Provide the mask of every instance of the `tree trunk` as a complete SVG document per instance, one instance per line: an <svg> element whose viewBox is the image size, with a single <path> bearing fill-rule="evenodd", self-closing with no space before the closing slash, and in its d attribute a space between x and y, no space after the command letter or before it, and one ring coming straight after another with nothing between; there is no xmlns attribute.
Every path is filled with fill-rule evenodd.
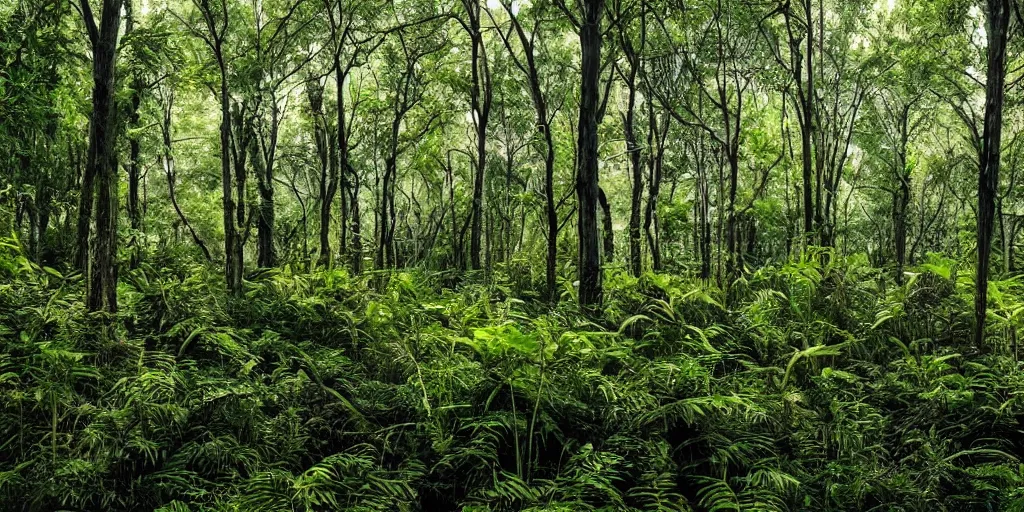
<svg viewBox="0 0 1024 512"><path fill-rule="evenodd" d="M603 262L606 264L614 263L615 256L614 235L613 221L611 216L610 205L602 188L599 188L598 193L599 204L602 212Z"/></svg>
<svg viewBox="0 0 1024 512"><path fill-rule="evenodd" d="M999 222L999 228L1000 250L1002 258L1002 271L1004 275L1009 272L1009 245L1007 223L1007 219L1004 211L1002 198L997 198L996 202L995 217Z"/></svg>
<svg viewBox="0 0 1024 512"><path fill-rule="evenodd" d="M230 100L228 88L226 63L223 56L221 47L218 42L215 51L219 65L220 81L220 87L219 96L221 111L220 142L221 146L221 168L223 219L225 235L225 274L228 291L235 296L240 296L242 291L242 273L241 242L235 222L236 205L234 199L233 178L231 166L231 119ZM240 197L238 201L244 201L244 197Z"/></svg>
<svg viewBox="0 0 1024 512"><path fill-rule="evenodd" d="M127 170L128 178L128 213L132 232L129 243L131 253L129 265L131 269L138 268L141 258L142 214L139 195L140 181L140 136L138 132L140 117L139 111L142 97L143 82L137 75L133 80L131 86L132 93L130 100L128 116L129 128L129 158ZM126 36L134 29L134 14L130 0L126 4Z"/></svg>
<svg viewBox="0 0 1024 512"><path fill-rule="evenodd" d="M115 69L122 0L104 0L100 23L97 30L88 0L82 0L82 7L86 23L89 29L93 52L93 109L90 121L89 145L86 174L95 178L95 228L87 254L88 265L86 306L91 311L117 312L117 297L116 292L118 276L117 258L118 214L118 177L116 157L117 111L115 100ZM93 195L93 189L83 187L82 195Z"/></svg>
<svg viewBox="0 0 1024 512"><path fill-rule="evenodd" d="M258 266L262 268L270 268L276 266L276 254L274 242L275 218L274 177L276 161L276 153L281 116L276 92L270 91L270 104L271 114L268 140L263 145L253 144L253 147L263 149L253 158L254 164L258 164L257 173L257 186L260 197L260 208L258 213L257 234ZM303 208L304 234L304 245L306 242L306 210ZM309 259L309 251L304 251L304 258Z"/></svg>
<svg viewBox="0 0 1024 512"><path fill-rule="evenodd" d="M738 139L735 140L736 152L730 150L727 156L729 169L729 183L726 218L726 244L727 248L726 263L726 278L730 284L738 272L738 236L736 208L736 199L738 184Z"/></svg>
<svg viewBox="0 0 1024 512"><path fill-rule="evenodd" d="M987 0L987 72L983 137L979 165L977 235L978 258L976 272L974 341L977 348L983 350L987 305L987 291L996 194L998 190L998 179L1004 96L1006 49L1010 11L1009 0Z"/></svg>
<svg viewBox="0 0 1024 512"><path fill-rule="evenodd" d="M627 106L623 116L623 120L626 149L629 156L631 172L631 194L629 228L629 251L630 271L633 276L639 277L642 271L641 232L641 221L643 182L643 172L641 158L641 149L638 143L635 131L636 87L637 64L631 64L631 68L626 81L628 92Z"/></svg>
<svg viewBox="0 0 1024 512"><path fill-rule="evenodd" d="M544 138L544 177L545 213L547 224L546 257L546 284L549 299L553 302L557 301L559 296L556 283L557 261L557 242L559 227L554 187L554 177L555 147L547 110L547 103L542 91L540 74L536 63L533 40L526 33L515 14L510 11L511 7L506 7L509 12L510 19L523 48L531 96L536 114L537 130Z"/></svg>
<svg viewBox="0 0 1024 512"><path fill-rule="evenodd" d="M806 52L805 56L807 77L805 87L801 89L800 103L802 112L801 133L802 161L803 201L804 227L805 244L811 244L814 235L813 216L814 208L812 192L812 141L814 93L813 60L813 30L811 0L805 0L804 5L806 25ZM798 86L801 81L800 62L794 68Z"/></svg>
<svg viewBox="0 0 1024 512"><path fill-rule="evenodd" d="M274 188L272 178L273 170L257 155L253 155L253 162L257 176L257 187L260 197L260 203L257 218L257 263L260 268L270 268L276 265L276 256L274 246L273 236L275 218L274 197Z"/></svg>
<svg viewBox="0 0 1024 512"><path fill-rule="evenodd" d="M252 126L255 121L250 109L251 104L246 99L239 103L234 103L232 115L234 119L233 124L235 132L235 138L232 144L234 197L234 220L235 230L234 259L239 287L237 293L241 294L241 285L244 269L244 247L249 238L252 219L246 216L247 186L247 165L250 145L254 143L255 128Z"/></svg>
<svg viewBox="0 0 1024 512"><path fill-rule="evenodd" d="M655 272L661 271L663 267L661 257L660 238L657 221L657 206L662 178L662 167L664 159L665 142L668 126L668 119L663 120L663 126L659 129L657 118L655 114L653 102L648 102L649 129L647 138L648 146L651 150L651 156L648 161L649 182L648 195L644 219L644 228L652 258L652 267Z"/></svg>
<svg viewBox="0 0 1024 512"><path fill-rule="evenodd" d="M578 204L578 249L579 299L582 309L594 311L600 308L603 299L601 269L598 242L597 212L599 188L598 183L598 121L600 69L602 36L601 21L604 8L604 0L584 0L580 3L583 9L580 30L581 58L581 86L578 129L576 192Z"/></svg>
<svg viewBox="0 0 1024 512"><path fill-rule="evenodd" d="M350 207L351 213L351 227L352 247L351 251L352 265L353 272L357 274L361 272L363 259L363 247L361 231L361 222L359 198L360 185L358 179L353 172L349 174L355 178L351 183Z"/></svg>
<svg viewBox="0 0 1024 512"><path fill-rule="evenodd" d="M128 192L128 211L132 233L130 244L131 252L129 267L133 269L137 268L141 260L142 213L140 203L140 168L139 164L140 148L140 143L137 137L132 137L129 143Z"/></svg>
<svg viewBox="0 0 1024 512"><path fill-rule="evenodd" d="M895 203L894 208L894 231L896 259L897 266L895 276L897 284L903 285L904 279L904 270L906 262L907 236L907 214L910 197L910 176L905 174L905 170L902 168L897 171L899 178L899 187L897 192L894 196ZM905 157L901 156L897 161L905 161ZM905 162L902 167L905 167Z"/></svg>
<svg viewBox="0 0 1024 512"><path fill-rule="evenodd" d="M696 188L697 192L698 224L698 242L701 265L700 278L705 281L711 278L711 232L710 209L710 188L707 173L706 162L704 158L703 140L699 140L694 143L694 153L697 176Z"/></svg>
<svg viewBox="0 0 1024 512"><path fill-rule="evenodd" d="M483 38L480 23L480 2L474 0L465 3L469 17L469 28L471 43L471 105L476 131L476 145L475 172L473 186L471 239L470 253L472 270L481 270L481 245L483 214L483 197L486 166L486 137L492 99L492 93Z"/></svg>
<svg viewBox="0 0 1024 512"><path fill-rule="evenodd" d="M35 237L36 241L34 250L32 256L35 261L42 263L46 261L46 254L45 249L47 233L52 211L52 200L53 188L47 183L40 183L37 187L35 201L37 220Z"/></svg>
<svg viewBox="0 0 1024 512"><path fill-rule="evenodd" d="M329 236L331 221L331 210L338 187L339 177L343 171L339 157L343 150L344 138L343 134L345 113L343 88L344 78L338 53L336 51L334 61L334 68L337 90L337 146L328 151L329 155L327 165L321 169L320 190L320 197L319 266L329 266L332 258ZM343 189L340 225L341 231L339 238L340 251L344 255L346 244L347 226L345 226L347 209L345 195L348 191ZM323 90L319 89L322 98Z"/></svg>
<svg viewBox="0 0 1024 512"><path fill-rule="evenodd" d="M77 229L75 263L75 267L83 272L88 273L89 249L89 240L93 206L94 201L95 177L93 166L87 164L84 168L80 182L80 192L77 219Z"/></svg>

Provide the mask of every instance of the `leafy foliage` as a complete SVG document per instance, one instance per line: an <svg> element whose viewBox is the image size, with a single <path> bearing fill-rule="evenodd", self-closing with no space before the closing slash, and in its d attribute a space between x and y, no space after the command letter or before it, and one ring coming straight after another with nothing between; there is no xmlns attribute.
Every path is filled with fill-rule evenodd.
<svg viewBox="0 0 1024 512"><path fill-rule="evenodd" d="M978 355L962 340L947 338L965 319L924 321L961 308L965 298L946 271L929 262L905 285L880 294L868 268L836 258L823 267L808 260L762 270L749 279L733 309L723 309L715 289L652 273L612 288L604 324L588 322L569 305L554 309L495 295L496 288L471 285L459 291L438 291L433 277L416 271L355 278L342 271L268 273L249 283L244 299L229 299L214 287L217 276L188 266L164 273L143 265L124 284L126 329L107 337L78 301L81 279L30 263L11 240L3 244L0 400L0 497L10 510L533 510L1019 510L1024 504L1020 422L1024 414L1024 372L1006 349Z"/></svg>

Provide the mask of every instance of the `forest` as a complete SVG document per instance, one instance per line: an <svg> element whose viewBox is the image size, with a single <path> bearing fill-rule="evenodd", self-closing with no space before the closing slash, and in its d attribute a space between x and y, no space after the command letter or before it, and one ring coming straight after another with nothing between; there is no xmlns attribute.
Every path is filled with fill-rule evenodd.
<svg viewBox="0 0 1024 512"><path fill-rule="evenodd" d="M0 0L0 511L352 511L460 512L693 511L1024 511L1024 369L1019 350L1024 300L1024 6L1016 0Z"/></svg>

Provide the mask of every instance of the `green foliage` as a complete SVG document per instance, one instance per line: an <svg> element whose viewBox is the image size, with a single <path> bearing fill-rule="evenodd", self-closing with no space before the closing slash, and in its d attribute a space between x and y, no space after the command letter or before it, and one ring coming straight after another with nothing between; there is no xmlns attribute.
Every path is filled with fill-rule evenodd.
<svg viewBox="0 0 1024 512"><path fill-rule="evenodd" d="M732 309L725 310L719 290L660 273L634 279L609 275L608 329L581 318L568 307L547 310L476 285L439 293L433 276L412 272L387 274L379 291L368 286L377 276L353 277L343 271L271 272L250 283L243 299L228 299L215 287L217 277L185 262L176 270L144 266L127 277L125 322L112 338L79 304L81 280L28 262L18 245L6 240L0 266L10 279L0 287L0 405L0 498L20 510L493 510L983 510L1019 510L1024 503L1019 418L1024 416L1024 374L1006 349L980 356L962 341L942 337L949 326L921 319L964 306L947 262L932 259L905 285L880 294L857 259L818 265L813 258L758 272L744 284ZM1017 321L1014 282L996 283L994 300L1008 328Z"/></svg>

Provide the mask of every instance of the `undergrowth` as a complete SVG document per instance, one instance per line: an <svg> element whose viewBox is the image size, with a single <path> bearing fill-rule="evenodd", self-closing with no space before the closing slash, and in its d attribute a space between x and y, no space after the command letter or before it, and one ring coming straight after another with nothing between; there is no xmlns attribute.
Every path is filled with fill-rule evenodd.
<svg viewBox="0 0 1024 512"><path fill-rule="evenodd" d="M860 260L816 256L751 274L725 292L697 281L668 275L608 275L605 314L597 320L578 315L569 285L561 305L553 309L502 286L466 285L455 291L441 290L439 278L414 271L353 276L341 270L294 273L285 268L252 278L242 298L227 298L205 266L181 263L171 268L143 266L125 276L117 330L108 318L88 316L81 303L81 277L33 265L9 239L0 249L0 508L7 510L453 511L739 510L1024 510L1024 434L1024 373L1016 360L1016 334L1024 307L1018 281L993 282L993 342L984 352L970 349L970 281L954 262L934 257L897 287Z"/></svg>

